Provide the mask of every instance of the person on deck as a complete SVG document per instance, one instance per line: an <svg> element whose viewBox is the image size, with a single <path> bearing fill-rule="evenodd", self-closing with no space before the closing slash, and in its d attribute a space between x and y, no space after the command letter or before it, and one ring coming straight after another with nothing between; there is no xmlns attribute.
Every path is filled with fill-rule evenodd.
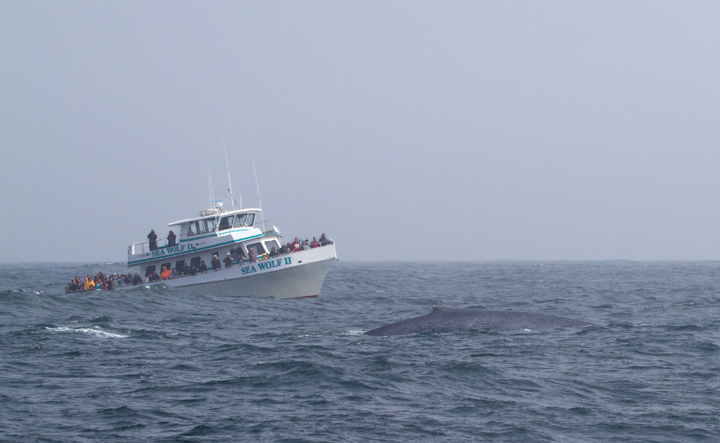
<svg viewBox="0 0 720 443"><path fill-rule="evenodd" d="M160 277L163 280L168 280L171 276L171 271L170 271L165 267L163 267Z"/></svg>
<svg viewBox="0 0 720 443"><path fill-rule="evenodd" d="M315 236L314 238L313 236L313 240L311 244L310 242L310 247L312 248L316 248L320 246L320 244Z"/></svg>
<svg viewBox="0 0 720 443"><path fill-rule="evenodd" d="M149 282L153 282L157 281L161 279L159 275L154 271L148 277Z"/></svg>
<svg viewBox="0 0 720 443"><path fill-rule="evenodd" d="M207 267L204 261L205 260L201 260L201 262L199 268L199 272L207 272Z"/></svg>
<svg viewBox="0 0 720 443"><path fill-rule="evenodd" d="M320 238L319 242L321 246L324 246L331 243L326 237L325 233L323 233Z"/></svg>
<svg viewBox="0 0 720 443"><path fill-rule="evenodd" d="M133 285L135 285L143 283L143 279L137 274L139 273L135 273L132 281Z"/></svg>
<svg viewBox="0 0 720 443"><path fill-rule="evenodd" d="M84 284L83 289L86 291L95 289L94 281L93 280L89 273L86 278L86 280Z"/></svg>
<svg viewBox="0 0 720 443"><path fill-rule="evenodd" d="M233 260L230 253L228 252L223 260L226 269L232 267L233 261Z"/></svg>
<svg viewBox="0 0 720 443"><path fill-rule="evenodd" d="M176 236L173 232L172 230L171 230L168 235L167 239L168 243L168 247L171 247L176 245Z"/></svg>
<svg viewBox="0 0 720 443"><path fill-rule="evenodd" d="M253 263L257 261L257 253L255 249L254 248L250 248L252 249L249 249L249 259L251 263Z"/></svg>
<svg viewBox="0 0 720 443"><path fill-rule="evenodd" d="M213 258L211 262L212 267L214 271L216 270L220 270L221 268L221 263L217 255L213 255Z"/></svg>
<svg viewBox="0 0 720 443"><path fill-rule="evenodd" d="M125 277L124 281L126 286L131 286L129 285L133 284L133 279L131 273L128 273Z"/></svg>
<svg viewBox="0 0 720 443"><path fill-rule="evenodd" d="M278 255L278 254L275 247L272 247L271 250L270 254L269 252L269 257L274 257Z"/></svg>
<svg viewBox="0 0 720 443"><path fill-rule="evenodd" d="M148 234L147 238L149 239L149 247L150 251L157 250L157 244L156 239L157 241L157 236L153 229L150 230L152 231Z"/></svg>
<svg viewBox="0 0 720 443"><path fill-rule="evenodd" d="M241 263L245 262L246 259L245 254L242 249L241 247L238 247L234 249L237 256L237 260L240 264Z"/></svg>
<svg viewBox="0 0 720 443"><path fill-rule="evenodd" d="M81 290L82 286L78 284L78 277L74 278L76 279L71 280L70 284L68 286L68 291L66 292L77 292Z"/></svg>
<svg viewBox="0 0 720 443"><path fill-rule="evenodd" d="M120 285L120 279L117 273L113 273L113 275L110 279L111 285L111 289L113 290L117 289Z"/></svg>
<svg viewBox="0 0 720 443"><path fill-rule="evenodd" d="M297 252L301 250L301 245L297 237L294 240L293 244L292 242L292 248L293 252Z"/></svg>
<svg viewBox="0 0 720 443"><path fill-rule="evenodd" d="M192 275L192 269L189 264L189 263L186 262L183 269L183 275L187 276Z"/></svg>

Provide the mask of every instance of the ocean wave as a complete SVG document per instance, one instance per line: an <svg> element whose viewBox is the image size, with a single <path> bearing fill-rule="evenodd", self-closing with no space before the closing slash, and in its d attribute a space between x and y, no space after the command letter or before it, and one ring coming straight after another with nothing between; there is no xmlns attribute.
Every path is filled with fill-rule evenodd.
<svg viewBox="0 0 720 443"><path fill-rule="evenodd" d="M125 335L103 331L99 326L95 326L91 328L79 328L57 327L46 327L45 329L50 331L57 332L66 332L83 333L87 335L91 335L100 338L126 338L130 335Z"/></svg>
<svg viewBox="0 0 720 443"><path fill-rule="evenodd" d="M717 441L717 359L720 354L718 303L720 262L711 264L526 263L338 263L332 267L319 298L286 302L270 299L212 296L172 287L138 285L128 290L65 294L61 282L55 290L40 281L65 282L67 277L96 271L115 272L115 268L92 265L17 266L0 285L0 351L4 370L0 374L0 400L4 414L0 422L0 441L99 440L109 443L132 441L491 441ZM444 334L420 334L379 339L359 337L364 331L405 318L427 314L433 306L468 307L550 313L593 321L597 326L541 331L502 333L473 330ZM699 289L676 293L671 290L696 284Z"/></svg>

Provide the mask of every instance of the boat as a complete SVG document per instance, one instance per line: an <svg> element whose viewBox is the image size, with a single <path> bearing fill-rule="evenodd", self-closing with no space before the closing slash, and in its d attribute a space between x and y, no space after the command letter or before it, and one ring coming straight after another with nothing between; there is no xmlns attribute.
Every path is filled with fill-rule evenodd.
<svg viewBox="0 0 720 443"><path fill-rule="evenodd" d="M169 223L176 238L152 240L131 244L128 249L128 268L140 268L138 274L145 277L145 285L161 284L218 296L251 296L287 299L317 297L330 267L337 259L334 241L326 240L315 247L270 257L272 249L279 250L282 243L282 237L273 220L265 221L258 220L262 210L257 208L247 208L224 210L221 203L216 203L215 207L200 211L199 216ZM199 269L203 261L210 270L153 282L147 281L154 272L160 275L163 268L182 270L186 264L191 268ZM215 255L219 261L231 257L232 265L213 270L211 264ZM133 286L121 286L117 289L127 289Z"/></svg>

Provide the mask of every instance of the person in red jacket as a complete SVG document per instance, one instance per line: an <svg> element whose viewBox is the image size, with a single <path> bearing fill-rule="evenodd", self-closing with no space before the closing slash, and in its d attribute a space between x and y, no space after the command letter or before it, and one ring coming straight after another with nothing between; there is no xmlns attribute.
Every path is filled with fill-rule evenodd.
<svg viewBox="0 0 720 443"><path fill-rule="evenodd" d="M164 266L160 276L162 280L167 280L169 279L171 275L171 271L170 271L165 267Z"/></svg>

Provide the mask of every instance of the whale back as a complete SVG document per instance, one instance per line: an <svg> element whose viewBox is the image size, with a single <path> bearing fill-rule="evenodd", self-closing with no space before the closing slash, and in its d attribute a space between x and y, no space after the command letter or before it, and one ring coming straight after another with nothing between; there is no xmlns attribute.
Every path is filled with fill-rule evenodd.
<svg viewBox="0 0 720 443"><path fill-rule="evenodd" d="M575 327L588 326L593 323L552 315L512 311L500 311L470 308L463 309L435 307L429 314L391 324L366 332L366 335L381 336L398 335L420 333L442 333L467 330L509 331L518 330L539 330L571 326Z"/></svg>

